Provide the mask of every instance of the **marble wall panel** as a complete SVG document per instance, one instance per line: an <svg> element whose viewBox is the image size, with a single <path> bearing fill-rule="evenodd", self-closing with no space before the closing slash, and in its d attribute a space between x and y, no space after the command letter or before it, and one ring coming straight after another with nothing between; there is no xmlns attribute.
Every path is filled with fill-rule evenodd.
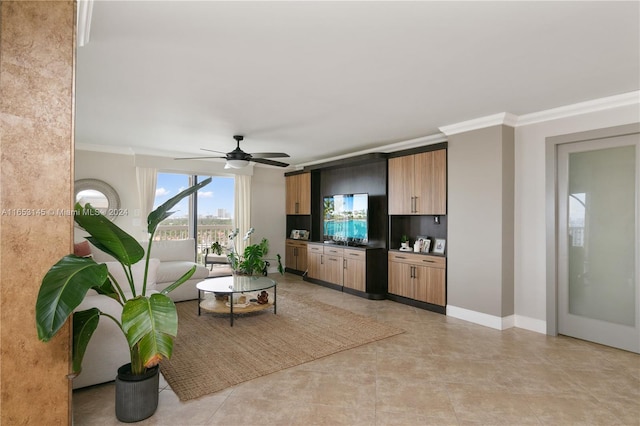
<svg viewBox="0 0 640 426"><path fill-rule="evenodd" d="M70 352L70 330L68 326L49 343L40 342L37 337L34 318L36 296L43 276L52 264L72 249L72 216L63 214L72 207L73 167L73 128L74 26L75 4L71 1L1 1L0 6L0 325L0 424L71 424L71 387L68 379Z"/></svg>

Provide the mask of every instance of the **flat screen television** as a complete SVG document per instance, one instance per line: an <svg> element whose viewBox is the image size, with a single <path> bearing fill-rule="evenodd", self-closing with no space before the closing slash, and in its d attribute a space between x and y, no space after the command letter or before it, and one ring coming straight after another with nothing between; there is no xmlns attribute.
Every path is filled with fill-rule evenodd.
<svg viewBox="0 0 640 426"><path fill-rule="evenodd" d="M323 237L325 241L331 241L354 245L366 245L368 241L368 194L364 193L357 194L341 194L324 197L323 232Z"/></svg>

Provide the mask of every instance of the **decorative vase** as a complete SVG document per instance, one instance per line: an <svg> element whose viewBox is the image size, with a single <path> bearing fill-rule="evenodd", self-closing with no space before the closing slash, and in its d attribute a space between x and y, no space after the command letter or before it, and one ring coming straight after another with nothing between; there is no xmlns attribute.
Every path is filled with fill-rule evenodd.
<svg viewBox="0 0 640 426"><path fill-rule="evenodd" d="M130 423L143 420L154 414L158 406L159 390L159 365L148 369L143 375L133 375L131 372L131 363L121 366L118 370L118 374L116 378L116 402L115 407L117 419L122 422Z"/></svg>

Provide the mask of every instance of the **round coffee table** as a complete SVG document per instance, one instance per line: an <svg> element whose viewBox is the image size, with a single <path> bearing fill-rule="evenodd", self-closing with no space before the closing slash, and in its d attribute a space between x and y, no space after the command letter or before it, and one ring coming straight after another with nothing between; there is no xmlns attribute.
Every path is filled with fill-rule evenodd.
<svg viewBox="0 0 640 426"><path fill-rule="evenodd" d="M199 282L196 286L198 290L198 315L200 316L202 310L209 312L220 313L230 313L230 325L233 326L234 317L234 313L246 313L260 311L272 307L276 315L276 290L277 282L270 278L263 276L247 276L235 275L212 278ZM234 303L235 295L239 294L261 292L269 289L273 289L273 298L266 303L260 304L256 302L250 302L248 298L257 298L256 295L245 294L246 298L246 302L242 304ZM228 302L204 297L205 293L227 294L228 298Z"/></svg>

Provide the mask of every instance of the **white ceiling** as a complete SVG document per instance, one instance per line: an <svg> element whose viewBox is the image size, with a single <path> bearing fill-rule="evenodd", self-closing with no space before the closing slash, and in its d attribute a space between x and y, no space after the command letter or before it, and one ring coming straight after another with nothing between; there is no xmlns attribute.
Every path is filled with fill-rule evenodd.
<svg viewBox="0 0 640 426"><path fill-rule="evenodd" d="M88 44L77 49L76 144L81 147L171 156L207 155L200 148L227 152L235 148L234 133L246 136L241 147L248 152L288 152L293 166L438 134L440 127L503 112L521 115L640 89L640 2L392 2L331 2L95 1Z"/></svg>

